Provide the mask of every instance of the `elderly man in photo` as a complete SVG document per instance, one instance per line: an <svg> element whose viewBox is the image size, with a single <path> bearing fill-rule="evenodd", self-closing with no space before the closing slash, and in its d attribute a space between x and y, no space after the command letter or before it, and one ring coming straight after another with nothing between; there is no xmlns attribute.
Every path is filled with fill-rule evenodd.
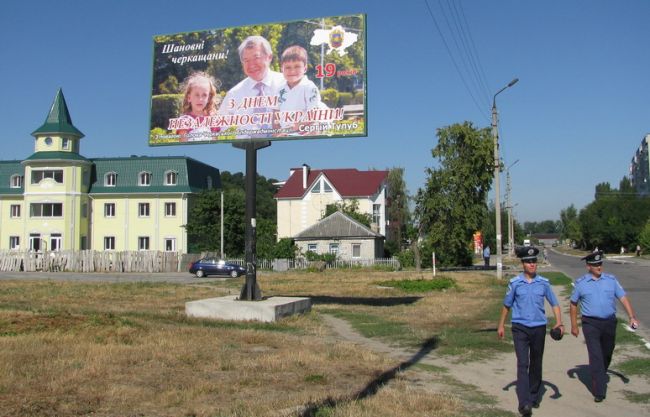
<svg viewBox="0 0 650 417"><path fill-rule="evenodd" d="M273 105L279 89L284 82L283 74L269 69L273 58L273 53L270 43L264 37L255 35L247 38L241 43L238 49L242 68L247 77L229 90L221 104L218 114L226 116L231 115L245 116L240 119L240 123L232 123L237 126L237 138L267 137L271 136L272 118L274 109Z"/></svg>

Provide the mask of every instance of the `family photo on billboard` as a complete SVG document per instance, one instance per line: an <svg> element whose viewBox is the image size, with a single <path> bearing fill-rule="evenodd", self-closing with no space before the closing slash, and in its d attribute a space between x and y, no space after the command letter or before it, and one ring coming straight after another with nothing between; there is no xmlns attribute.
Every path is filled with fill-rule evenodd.
<svg viewBox="0 0 650 417"><path fill-rule="evenodd" d="M365 15L350 15L288 22L154 36L154 56L149 144L153 146L198 143L234 142L244 139L280 140L367 136L366 97Z"/></svg>

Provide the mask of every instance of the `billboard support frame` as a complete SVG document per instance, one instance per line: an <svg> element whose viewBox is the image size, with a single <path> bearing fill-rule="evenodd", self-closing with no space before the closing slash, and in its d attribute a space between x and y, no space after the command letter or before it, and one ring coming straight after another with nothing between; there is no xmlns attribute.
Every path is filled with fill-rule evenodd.
<svg viewBox="0 0 650 417"><path fill-rule="evenodd" d="M239 301L262 301L262 295L261 290L257 282L256 275L257 271L256 266L256 190L257 164L257 150L271 146L271 141L267 140L261 141L247 140L243 143L239 142L231 144L236 148L245 150L246 154L246 169L245 192L246 196L245 215L245 247L246 277L245 282L241 289Z"/></svg>

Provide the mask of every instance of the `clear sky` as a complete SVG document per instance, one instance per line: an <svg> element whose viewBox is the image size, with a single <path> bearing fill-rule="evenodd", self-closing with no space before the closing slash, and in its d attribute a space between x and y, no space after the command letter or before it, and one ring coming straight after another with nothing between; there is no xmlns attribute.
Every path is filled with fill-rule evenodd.
<svg viewBox="0 0 650 417"><path fill-rule="evenodd" d="M642 139L650 130L650 1L556 0L531 2L516 0L404 0L397 2L371 0L285 1L251 0L243 1L92 0L26 1L6 0L0 6L0 77L4 82L0 99L2 159L24 159L34 151L31 133L43 123L58 88L62 88L75 126L85 134L80 153L88 158L136 155L186 155L231 172L245 171L244 152L226 144L148 147L148 135L153 35L357 13L367 13L368 115L368 138L280 142L258 152L258 174L284 181L290 169L306 163L315 168L376 168L405 167L408 190L414 195L425 182L425 168L437 166L429 151L436 145L435 129L467 120L479 127L489 127L492 95L516 76L521 81L496 97L500 120L501 155L506 166L511 166L513 208L518 222L558 219L560 210L573 203L579 210L593 200L595 184L608 181L615 188L628 172L629 162ZM500 188L505 194L505 173Z"/></svg>

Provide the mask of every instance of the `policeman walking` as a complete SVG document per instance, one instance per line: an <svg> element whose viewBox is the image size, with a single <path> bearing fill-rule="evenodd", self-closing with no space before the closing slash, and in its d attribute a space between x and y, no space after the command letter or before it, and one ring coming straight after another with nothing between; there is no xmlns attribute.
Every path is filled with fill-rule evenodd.
<svg viewBox="0 0 650 417"><path fill-rule="evenodd" d="M505 319L512 308L512 334L517 360L517 372L516 391L518 399L518 411L523 416L532 416L532 408L539 406L542 381L542 363L544 350L547 320L544 305L545 298L552 307L556 323L553 329L558 329L560 339L563 334L563 328L560 308L556 297L551 287L549 280L537 274L537 255L540 251L536 248L528 246L517 248L516 255L522 260L523 272L510 280L504 300L501 314L497 330L499 338L504 338Z"/></svg>
<svg viewBox="0 0 650 417"><path fill-rule="evenodd" d="M607 371L612 359L615 342L617 321L616 314L616 299L618 299L624 307L629 317L629 325L635 329L639 326L631 305L624 290L614 275L602 273L603 251L598 251L581 258L585 261L588 273L579 278L575 282L570 304L571 333L576 337L580 334L577 321L577 306L579 302L582 318L582 326L589 357L589 365L592 381L592 392L595 402L602 402L606 396Z"/></svg>

